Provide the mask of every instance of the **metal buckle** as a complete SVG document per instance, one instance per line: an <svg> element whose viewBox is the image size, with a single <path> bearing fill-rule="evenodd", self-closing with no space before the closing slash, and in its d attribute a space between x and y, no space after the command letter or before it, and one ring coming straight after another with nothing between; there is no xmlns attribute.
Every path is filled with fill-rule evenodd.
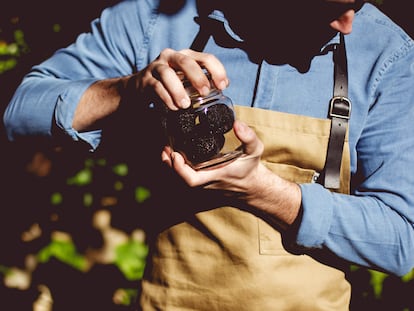
<svg viewBox="0 0 414 311"><path fill-rule="evenodd" d="M347 97L341 96L335 96L331 99L330 104L329 115L332 119L332 117L336 117L349 120L350 119L351 107L351 102Z"/></svg>

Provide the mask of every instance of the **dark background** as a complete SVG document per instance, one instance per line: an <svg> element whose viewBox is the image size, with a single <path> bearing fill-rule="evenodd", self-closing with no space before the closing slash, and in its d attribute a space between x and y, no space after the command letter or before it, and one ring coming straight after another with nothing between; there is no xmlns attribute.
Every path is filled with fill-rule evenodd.
<svg viewBox="0 0 414 311"><path fill-rule="evenodd" d="M24 267L27 254L34 253L49 242L48 233L55 229L71 232L81 252L91 246L98 246L103 242L95 230L89 228L93 211L76 206L76 198L80 197L86 189L71 188L65 183L67 176L72 176L84 166L86 156L81 153L58 152L46 142L41 140L33 140L21 143L8 143L2 123L0 129L1 177L2 181L0 189L1 210L0 219L0 266L9 266ZM1 116L16 87L30 67L48 57L58 48L66 46L74 40L79 33L88 30L90 21L98 16L104 7L117 3L119 0L52 1L48 0L3 2L0 11L0 40L13 41L12 34L15 29L23 29L27 45L30 49L18 59L18 64L15 68L0 75L0 110ZM56 260L51 260L48 264L39 266L33 275L32 286L27 290L12 289L0 283L0 310L32 310L33 301L39 297L38 285L45 284L53 290L55 311L70 310L126 310L126 307L112 304L112 295L115 288L119 286L138 288L137 282L126 280L114 266L97 266L85 275ZM349 274L354 286L352 310L414 310L412 295L414 291L413 281L406 281L393 277L387 277L384 283L381 299L375 296L374 291L370 283L372 276L368 270L358 269ZM414 34L414 26L410 1L396 0L386 0L379 6L412 35ZM106 167L94 166L94 173L101 182L88 190L98 197L112 192L106 185L115 178ZM22 242L21 233L29 228L34 222L48 227L41 237L29 243ZM60 187L68 189L61 190L73 199L58 211L50 203L51 192L56 191ZM118 227L127 231L132 230L130 221L119 221L124 217L118 217ZM50 214L58 213L62 221L57 223L50 221ZM102 154L98 154L89 156L95 162ZM114 159L107 155L110 163L115 164L118 159ZM59 25L60 31L54 31L54 25ZM121 195L128 196L129 187Z"/></svg>

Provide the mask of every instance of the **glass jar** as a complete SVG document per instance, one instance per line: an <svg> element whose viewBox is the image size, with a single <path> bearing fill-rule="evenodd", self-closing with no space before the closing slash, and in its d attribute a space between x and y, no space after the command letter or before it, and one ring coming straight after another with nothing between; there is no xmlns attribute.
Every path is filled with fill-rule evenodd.
<svg viewBox="0 0 414 311"><path fill-rule="evenodd" d="M210 75L207 71L204 71L210 82L210 93L206 96L201 96L183 75L182 73L178 73L191 100L191 106L187 109L181 109L177 111L167 110L164 125L169 143L173 150L181 153L188 164L197 170L212 167L233 160L242 154L241 144L235 135L233 129L233 124L235 120L235 114L232 100L215 87Z"/></svg>

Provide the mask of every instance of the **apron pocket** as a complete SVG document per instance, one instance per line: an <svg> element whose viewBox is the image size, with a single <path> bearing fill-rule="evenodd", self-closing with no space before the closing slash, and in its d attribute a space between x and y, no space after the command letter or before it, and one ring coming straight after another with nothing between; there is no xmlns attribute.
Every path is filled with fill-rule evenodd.
<svg viewBox="0 0 414 311"><path fill-rule="evenodd" d="M288 164L278 163L263 161L264 165L276 174L285 179L294 182L299 183L314 183L319 176L319 173L312 169L306 169L302 168L292 165Z"/></svg>

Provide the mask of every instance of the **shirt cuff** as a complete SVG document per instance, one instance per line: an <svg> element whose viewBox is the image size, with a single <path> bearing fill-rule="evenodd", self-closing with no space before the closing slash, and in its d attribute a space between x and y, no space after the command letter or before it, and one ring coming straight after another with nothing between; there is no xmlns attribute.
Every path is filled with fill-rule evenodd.
<svg viewBox="0 0 414 311"><path fill-rule="evenodd" d="M81 132L76 131L72 126L74 114L81 97L90 85L97 81L96 79L91 79L71 83L71 85L66 88L66 91L59 95L57 101L55 112L55 121L58 127L61 129L75 141L81 140L89 144L91 152L92 151L96 150L101 140L101 130Z"/></svg>
<svg viewBox="0 0 414 311"><path fill-rule="evenodd" d="M332 194L322 186L318 184L301 184L302 200L302 219L297 234L296 242L298 246L309 249L316 248L321 248L327 237L331 225L333 214L333 201Z"/></svg>

